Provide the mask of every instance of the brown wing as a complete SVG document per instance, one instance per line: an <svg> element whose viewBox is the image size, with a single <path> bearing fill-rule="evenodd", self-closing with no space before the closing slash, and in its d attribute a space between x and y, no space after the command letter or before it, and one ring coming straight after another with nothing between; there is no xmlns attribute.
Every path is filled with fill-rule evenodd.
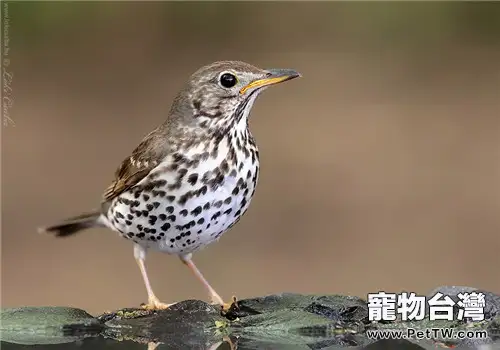
<svg viewBox="0 0 500 350"><path fill-rule="evenodd" d="M144 139L134 151L131 156L125 159L115 173L115 179L105 191L103 195L103 203L111 201L122 193L134 186L150 173L161 161L167 153L167 149L162 139L161 130L157 129L149 134Z"/></svg>

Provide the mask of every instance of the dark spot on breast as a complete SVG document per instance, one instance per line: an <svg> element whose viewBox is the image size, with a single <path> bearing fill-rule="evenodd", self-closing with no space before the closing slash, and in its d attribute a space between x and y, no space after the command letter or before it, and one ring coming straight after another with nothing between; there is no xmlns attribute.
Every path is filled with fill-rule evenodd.
<svg viewBox="0 0 500 350"><path fill-rule="evenodd" d="M210 153L210 156L215 159L217 157L218 153L218 148L219 146L217 142L214 147L212 149Z"/></svg>
<svg viewBox="0 0 500 350"><path fill-rule="evenodd" d="M188 171L186 168L183 168L178 170L178 180L182 180L184 178Z"/></svg>
<svg viewBox="0 0 500 350"><path fill-rule="evenodd" d="M133 219L133 215L129 213L128 215L127 213L127 219L132 220Z"/></svg>
<svg viewBox="0 0 500 350"><path fill-rule="evenodd" d="M238 176L237 175L237 173L236 169L234 169L230 172L229 176L234 177Z"/></svg>
<svg viewBox="0 0 500 350"><path fill-rule="evenodd" d="M126 205L129 205L131 202L132 201L126 198L119 197L118 200L118 202L120 202Z"/></svg>
<svg viewBox="0 0 500 350"><path fill-rule="evenodd" d="M227 210L222 213L228 215L232 212L232 209L230 208L228 209Z"/></svg>
<svg viewBox="0 0 500 350"><path fill-rule="evenodd" d="M181 163L182 165L184 158L184 156L182 154L178 153L174 153L172 157L174 162L177 163Z"/></svg>
<svg viewBox="0 0 500 350"><path fill-rule="evenodd" d="M167 217L168 220L174 222L176 221L176 217L175 215L171 215Z"/></svg>
<svg viewBox="0 0 500 350"><path fill-rule="evenodd" d="M232 197L228 197L224 200L224 204L230 204L232 200Z"/></svg>
<svg viewBox="0 0 500 350"><path fill-rule="evenodd" d="M174 209L174 207L172 206L167 206L166 208L166 212L169 213L173 213Z"/></svg>
<svg viewBox="0 0 500 350"><path fill-rule="evenodd" d="M183 216L187 216L188 211L185 209L182 210L178 213Z"/></svg>
<svg viewBox="0 0 500 350"><path fill-rule="evenodd" d="M137 234L136 237L139 238L144 238L145 237L145 233L141 232Z"/></svg>
<svg viewBox="0 0 500 350"><path fill-rule="evenodd" d="M153 192L153 196L154 194L156 197L156 193L159 197L164 197L166 194L166 192L162 190L154 190Z"/></svg>
<svg viewBox="0 0 500 350"><path fill-rule="evenodd" d="M194 217L195 216L199 215L202 211L202 207L200 206L197 207L191 211L191 213Z"/></svg>
<svg viewBox="0 0 500 350"><path fill-rule="evenodd" d="M229 166L227 161L225 160L221 163L220 168L223 173L227 173L229 170Z"/></svg>
<svg viewBox="0 0 500 350"><path fill-rule="evenodd" d="M143 200L146 201L148 201L150 198L150 196L146 194L143 195Z"/></svg>
<svg viewBox="0 0 500 350"><path fill-rule="evenodd" d="M125 221L126 225L130 226L132 223L130 220L127 220Z"/></svg>
<svg viewBox="0 0 500 350"><path fill-rule="evenodd" d="M167 180L161 179L154 181L154 186L158 188L158 187L162 187L166 185L167 184Z"/></svg>
<svg viewBox="0 0 500 350"><path fill-rule="evenodd" d="M198 173L194 173L190 174L187 181L189 181L187 182L193 186L197 183L198 177Z"/></svg>
<svg viewBox="0 0 500 350"><path fill-rule="evenodd" d="M251 156L252 164L255 164L256 160L256 156L254 150L251 151Z"/></svg>
<svg viewBox="0 0 500 350"><path fill-rule="evenodd" d="M163 221L165 221L167 217L166 214L162 214L164 213L160 214L159 215L159 219Z"/></svg>
<svg viewBox="0 0 500 350"><path fill-rule="evenodd" d="M213 216L212 214L211 220L216 220L221 214L220 210L219 212L218 210Z"/></svg>
<svg viewBox="0 0 500 350"><path fill-rule="evenodd" d="M169 202L173 202L174 201L176 197L172 195L167 196L166 198Z"/></svg>
<svg viewBox="0 0 500 350"><path fill-rule="evenodd" d="M239 210L235 212L234 217L236 217L240 216L241 212L241 210Z"/></svg>
<svg viewBox="0 0 500 350"><path fill-rule="evenodd" d="M188 200L193 197L193 192L191 191L189 191L179 197L178 203L181 205L185 205Z"/></svg>
<svg viewBox="0 0 500 350"><path fill-rule="evenodd" d="M206 185L202 186L199 190L198 188L198 196L203 195L205 195L207 192L207 186Z"/></svg>
<svg viewBox="0 0 500 350"><path fill-rule="evenodd" d="M158 208L160 205L160 203L156 201L152 203L154 207L154 208Z"/></svg>
<svg viewBox="0 0 500 350"><path fill-rule="evenodd" d="M197 222L197 224L201 225L202 224L204 223L205 219L204 218L200 218Z"/></svg>
<svg viewBox="0 0 500 350"><path fill-rule="evenodd" d="M148 216L149 212L148 210L142 210L142 215L146 217Z"/></svg>
<svg viewBox="0 0 500 350"><path fill-rule="evenodd" d="M176 190L181 188L182 184L182 183L179 179L176 183L168 185L168 189L171 190Z"/></svg>
<svg viewBox="0 0 500 350"><path fill-rule="evenodd" d="M148 211L152 211L154 207L152 204L148 204L147 203L146 208Z"/></svg>
<svg viewBox="0 0 500 350"><path fill-rule="evenodd" d="M155 224L157 220L157 216L153 215L152 214L149 218L149 221L148 222L152 225L154 225Z"/></svg>
<svg viewBox="0 0 500 350"><path fill-rule="evenodd" d="M239 192L239 188L237 187L235 187L232 192L232 195L236 196Z"/></svg>
<svg viewBox="0 0 500 350"><path fill-rule="evenodd" d="M166 230L170 229L171 225L170 223L166 223L162 225L161 228L162 231L168 231Z"/></svg>
<svg viewBox="0 0 500 350"><path fill-rule="evenodd" d="M147 183L144 185L143 186L143 190L147 192L151 192L153 190L155 186L154 182L150 181L152 182Z"/></svg>
<svg viewBox="0 0 500 350"><path fill-rule="evenodd" d="M207 184L211 187L212 190L214 190L224 183L224 175L218 170L217 176L214 178L210 180L209 180Z"/></svg>
<svg viewBox="0 0 500 350"><path fill-rule="evenodd" d="M219 208L222 206L223 202L224 201L218 200L220 201L216 201L213 205L214 207Z"/></svg>
<svg viewBox="0 0 500 350"><path fill-rule="evenodd" d="M210 202L206 202L203 207L204 210L208 210L210 207Z"/></svg>
<svg viewBox="0 0 500 350"><path fill-rule="evenodd" d="M212 171L206 171L203 175L201 181L206 184L209 181Z"/></svg>
<svg viewBox="0 0 500 350"><path fill-rule="evenodd" d="M138 230L142 231L143 229L143 225L139 224L136 226Z"/></svg>

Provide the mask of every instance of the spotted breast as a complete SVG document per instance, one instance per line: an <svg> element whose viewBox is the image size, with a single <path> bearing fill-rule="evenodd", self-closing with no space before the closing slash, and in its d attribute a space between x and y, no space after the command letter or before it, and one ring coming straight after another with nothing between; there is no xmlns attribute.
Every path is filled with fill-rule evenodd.
<svg viewBox="0 0 500 350"><path fill-rule="evenodd" d="M244 131L236 129L220 140L212 140L210 147L202 146L192 148L183 153L179 152L169 155L142 180L135 186L113 200L107 213L108 227L119 232L122 236L148 248L152 248L171 254L189 254L217 240L220 236L237 222L246 211L255 192L259 171L258 150L251 134L245 127Z"/></svg>

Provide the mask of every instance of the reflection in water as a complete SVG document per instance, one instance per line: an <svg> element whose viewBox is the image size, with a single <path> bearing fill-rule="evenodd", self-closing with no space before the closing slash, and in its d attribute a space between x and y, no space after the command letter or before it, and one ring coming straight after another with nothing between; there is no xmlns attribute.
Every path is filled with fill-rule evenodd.
<svg viewBox="0 0 500 350"><path fill-rule="evenodd" d="M88 350L119 350L142 350L185 349L187 348L195 350L234 350L238 349L236 342L229 337L224 337L219 341L212 344L193 346L194 344L173 346L170 344L165 344L161 342L146 342L127 340L114 340L99 336L94 338L88 338L74 342L67 343L49 344L29 343L31 344L18 344L1 341L0 348L4 350L9 350L32 349L34 345L37 350Z"/></svg>

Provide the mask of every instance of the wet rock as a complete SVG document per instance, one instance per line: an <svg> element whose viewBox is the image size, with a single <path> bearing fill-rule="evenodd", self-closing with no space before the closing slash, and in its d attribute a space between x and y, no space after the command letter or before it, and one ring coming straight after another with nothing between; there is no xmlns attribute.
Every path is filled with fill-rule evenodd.
<svg viewBox="0 0 500 350"><path fill-rule="evenodd" d="M145 343L151 342L164 344L171 348L191 348L202 345L207 348L221 340L227 332L229 321L221 315L221 309L201 301L193 300L188 300L175 304L166 310L148 311L141 309L125 309L98 317L106 326L104 333L106 337L121 339L129 339Z"/></svg>
<svg viewBox="0 0 500 350"><path fill-rule="evenodd" d="M500 344L500 296L482 290L486 297L485 320L480 322L468 322L464 320L445 321L447 320L431 321L428 317L421 321L369 322L367 302L357 297L304 295L287 293L243 300L234 303L228 312L221 313L221 309L198 300L188 300L177 304L166 310L150 311L136 308L120 310L93 318L82 310L67 308L33 308L3 309L2 314L2 347L7 344L6 350L16 350L15 344L47 344L43 350L56 350L51 344L66 342L63 349L157 349L198 349L208 350L237 348L241 350L260 349L318 349L331 350L346 347L355 347L359 349L432 349L451 347L478 349L485 344ZM443 336L429 336L422 339L401 339L393 333L386 339L376 338L373 332L390 331L405 331L410 328L419 331L438 328L447 328L457 331L487 331L487 338L459 339ZM480 291L467 287L441 287L429 294L433 295L438 291L458 301L458 293Z"/></svg>
<svg viewBox="0 0 500 350"><path fill-rule="evenodd" d="M84 310L66 307L21 307L19 308L10 308L2 309L0 314L1 320L0 324L1 336L1 340L6 342L20 344L55 344L73 342L81 339L99 334L104 328L103 324Z"/></svg>
<svg viewBox="0 0 500 350"><path fill-rule="evenodd" d="M320 296L285 293L284 294L267 296L239 301L237 305L233 304L226 317L234 320L231 324L234 334L240 336L238 344L245 348L254 349L262 348L271 343L293 346L306 346L310 349L319 349L333 345L340 346L360 346L367 343L365 337L358 335L364 331L363 323L367 320L368 315L366 302L359 298L340 296Z"/></svg>

